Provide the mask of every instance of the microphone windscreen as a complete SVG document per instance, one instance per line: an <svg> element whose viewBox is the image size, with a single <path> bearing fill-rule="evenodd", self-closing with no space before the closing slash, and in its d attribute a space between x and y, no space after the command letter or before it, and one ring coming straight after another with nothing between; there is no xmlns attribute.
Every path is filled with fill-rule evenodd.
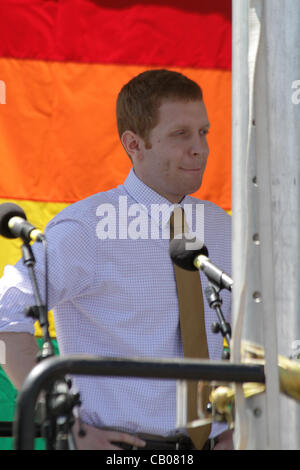
<svg viewBox="0 0 300 470"><path fill-rule="evenodd" d="M203 255L208 257L208 251L205 245L200 241L195 238L192 239L186 238L183 233L182 238L174 238L170 243L169 253L172 260L175 264L184 269L193 271L197 269L194 264L195 258L199 255Z"/></svg>
<svg viewBox="0 0 300 470"><path fill-rule="evenodd" d="M26 216L25 213L22 208L17 205L13 203L5 203L0 205L0 235L1 235L7 238L15 238L15 237L11 232L9 227L8 226L9 220L13 217L17 216L22 218L26 220Z"/></svg>

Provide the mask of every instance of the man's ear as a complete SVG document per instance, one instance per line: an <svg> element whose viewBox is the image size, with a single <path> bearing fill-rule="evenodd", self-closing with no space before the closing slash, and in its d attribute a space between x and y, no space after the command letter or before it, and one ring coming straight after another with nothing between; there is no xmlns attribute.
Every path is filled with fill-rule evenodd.
<svg viewBox="0 0 300 470"><path fill-rule="evenodd" d="M133 132L129 130L125 130L121 137L121 141L126 151L133 161L140 159L142 154L141 149L141 139L138 135Z"/></svg>

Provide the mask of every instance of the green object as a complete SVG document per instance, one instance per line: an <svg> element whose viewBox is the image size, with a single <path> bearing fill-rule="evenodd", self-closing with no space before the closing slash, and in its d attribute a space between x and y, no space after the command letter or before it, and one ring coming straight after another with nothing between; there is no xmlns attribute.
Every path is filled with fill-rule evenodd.
<svg viewBox="0 0 300 470"><path fill-rule="evenodd" d="M0 421L8 421L12 422L14 418L16 402L18 393L16 389L0 366ZM7 437L0 438L0 450L13 450L14 447L13 442L13 438ZM44 439L40 438L35 439L35 450L45 450L45 444ZM54 345L55 354L58 355L59 353L57 342L55 339L52 339L53 347ZM42 344L42 339L37 338L37 342L40 348Z"/></svg>

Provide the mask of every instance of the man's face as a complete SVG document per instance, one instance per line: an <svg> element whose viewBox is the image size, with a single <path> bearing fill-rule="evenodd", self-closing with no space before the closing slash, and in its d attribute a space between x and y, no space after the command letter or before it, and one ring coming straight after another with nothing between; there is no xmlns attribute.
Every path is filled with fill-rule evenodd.
<svg viewBox="0 0 300 470"><path fill-rule="evenodd" d="M150 144L151 148L147 147L142 139L139 144L139 152L133 160L135 172L142 181L172 203L180 202L185 195L193 193L201 186L203 176L209 153L207 138L209 123L204 101L169 101L165 100L159 109L159 122L151 131L147 144Z"/></svg>

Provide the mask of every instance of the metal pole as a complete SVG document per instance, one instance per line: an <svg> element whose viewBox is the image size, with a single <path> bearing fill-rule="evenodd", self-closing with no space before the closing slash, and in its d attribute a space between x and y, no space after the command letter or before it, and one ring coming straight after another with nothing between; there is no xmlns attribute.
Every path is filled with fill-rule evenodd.
<svg viewBox="0 0 300 470"><path fill-rule="evenodd" d="M261 114L261 133L258 137L258 144L264 143L258 156L258 162L265 162L262 156L267 154L269 158L269 188L271 199L272 226L273 274L275 305L275 312L277 323L277 347L279 353L287 356L291 355L293 343L300 341L299 316L299 217L300 209L299 186L300 158L300 104L293 98L294 92L293 85L295 81L300 80L300 2L291 0L266 0L264 4L264 35L263 39L264 49L261 54L258 66L258 84L256 94L257 113ZM280 422L282 449L300 449L300 413L299 406L281 395L280 400ZM268 122L268 127L262 124ZM262 167L262 172L266 170Z"/></svg>
<svg viewBox="0 0 300 470"><path fill-rule="evenodd" d="M269 448L300 449L300 407L291 400L279 394L276 361L277 352L288 357L296 347L300 353L299 270L300 263L299 228L300 199L299 194L300 155L300 93L296 86L300 78L300 3L292 0L233 0L233 218L233 277L236 289L233 293L233 315L236 328L233 332L236 348L246 339L264 346L266 355L266 395L249 400L237 402L237 421L236 438L240 442L240 434L246 448L260 449ZM254 11L257 16L260 28L259 46L256 58L252 100L250 94L250 79L249 52L253 43L249 20ZM252 412L260 408L259 418ZM234 359L238 361L239 351L235 351Z"/></svg>
<svg viewBox="0 0 300 470"><path fill-rule="evenodd" d="M254 146L255 138L255 128L253 121L253 108L250 97L249 75L254 74L254 70L249 65L249 44L251 40L249 36L249 0L233 0L233 79L232 88L233 92L232 113L232 187L233 239L232 243L233 253L233 277L234 281L233 296L233 342L232 361L241 363L241 344L244 339L263 345L263 314L261 302L254 302L253 294L258 291L257 287L260 283L260 271L257 247L251 240L251 235L258 232L257 214L255 210L257 203L257 176ZM234 439L235 449L245 449L266 448L266 421L264 412L265 406L265 395L253 397L249 400L245 400L242 387L236 385L236 409ZM260 410L259 419L256 410Z"/></svg>

